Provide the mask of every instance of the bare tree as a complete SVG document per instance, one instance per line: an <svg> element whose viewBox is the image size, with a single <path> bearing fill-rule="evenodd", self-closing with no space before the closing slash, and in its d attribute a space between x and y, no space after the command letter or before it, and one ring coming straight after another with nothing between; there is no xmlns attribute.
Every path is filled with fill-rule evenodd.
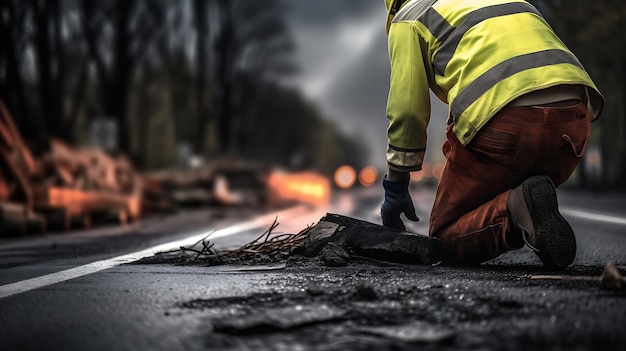
<svg viewBox="0 0 626 351"><path fill-rule="evenodd" d="M41 114L44 127L42 130L47 132L51 135L65 139L69 139L71 135L64 120L63 102L64 98L64 84L63 47L60 37L61 18L59 0L31 0L31 7L33 12L35 27L35 48L38 79L39 96L41 103Z"/></svg>
<svg viewBox="0 0 626 351"><path fill-rule="evenodd" d="M207 0L193 0L194 20L196 35L195 51L196 57L196 96L196 115L195 126L193 136L193 145L197 152L205 150L205 141L208 116L207 106L208 100L206 87L208 70L207 53L207 42L209 41L207 4Z"/></svg>
<svg viewBox="0 0 626 351"><path fill-rule="evenodd" d="M257 110L261 96L268 97L262 93L265 83L273 81L294 70L291 54L294 47L283 20L280 2L271 0L261 2L249 0L217 0L219 11L217 36L215 43L215 56L216 82L218 91L217 98L220 147L223 152L232 153L237 152L247 145L251 148L258 147L255 136L259 131Z"/></svg>
<svg viewBox="0 0 626 351"><path fill-rule="evenodd" d="M328 159L337 160L343 148L331 148L343 141L331 124L320 122L320 114L298 93L282 86L277 82L295 70L292 55L294 47L284 20L283 0L115 0L105 1L83 0L1 0L0 8L0 93L14 115L19 128L29 142L45 147L49 136L59 137L67 141L86 141L83 135L92 117L107 116L117 119L119 150L130 154L138 165L162 166L176 157L168 148L183 140L192 142L195 152L210 151L208 156L219 154L262 159L272 163L289 163L294 154L303 154L307 164L323 163L314 154L323 141ZM155 144L164 155L155 154ZM326 135L322 142L314 136Z"/></svg>
<svg viewBox="0 0 626 351"><path fill-rule="evenodd" d="M161 33L159 29L164 20L165 10L162 3L158 1L137 1L117 0L113 2L99 2L87 0L82 0L83 16L83 29L89 50L90 58L95 64L101 88L104 114L114 118L118 122L119 134L119 148L125 152L132 153L128 117L127 119L128 98L134 71L140 63L147 59L149 46L152 42L155 36ZM111 29L111 34L105 33L104 28Z"/></svg>

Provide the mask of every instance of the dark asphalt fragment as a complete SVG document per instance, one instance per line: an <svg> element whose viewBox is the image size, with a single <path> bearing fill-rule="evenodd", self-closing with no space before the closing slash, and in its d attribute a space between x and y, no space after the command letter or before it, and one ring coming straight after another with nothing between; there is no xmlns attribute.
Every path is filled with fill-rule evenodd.
<svg viewBox="0 0 626 351"><path fill-rule="evenodd" d="M333 242L341 245L345 240L344 236L341 234L341 230L339 224L322 220L315 225L308 233L302 250L304 255L309 256L316 256L328 243Z"/></svg>
<svg viewBox="0 0 626 351"><path fill-rule="evenodd" d="M350 258L350 256L346 250L341 246L337 244L330 242L325 245L320 254L320 259L322 263L326 266L333 267L341 267L346 265Z"/></svg>
<svg viewBox="0 0 626 351"><path fill-rule="evenodd" d="M334 321L340 319L346 314L343 310L323 304L321 305L299 305L277 308L271 308L237 318L231 318L226 320L214 322L213 329L217 332L238 334L245 333L263 333L277 331L284 331L312 324Z"/></svg>
<svg viewBox="0 0 626 351"><path fill-rule="evenodd" d="M327 244L332 243L347 248L360 255L375 259L395 262L417 264L432 264L441 261L441 243L437 239L423 235L401 231L349 217L335 214L327 214L310 230L304 243L302 251L306 256L316 256Z"/></svg>

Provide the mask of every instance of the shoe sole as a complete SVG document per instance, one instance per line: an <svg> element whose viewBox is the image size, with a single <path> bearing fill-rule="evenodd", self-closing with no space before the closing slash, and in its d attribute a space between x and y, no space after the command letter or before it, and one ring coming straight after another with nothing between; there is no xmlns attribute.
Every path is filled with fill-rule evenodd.
<svg viewBox="0 0 626 351"><path fill-rule="evenodd" d="M563 218L558 210L558 206L556 190L553 183L549 177L545 176L536 176L528 179L524 184L523 191L524 198L530 209L530 214L534 224L536 245L538 250L537 254L545 266L553 268L558 268L562 269L568 267L574 260L576 253L576 240L573 230L568 222Z"/></svg>

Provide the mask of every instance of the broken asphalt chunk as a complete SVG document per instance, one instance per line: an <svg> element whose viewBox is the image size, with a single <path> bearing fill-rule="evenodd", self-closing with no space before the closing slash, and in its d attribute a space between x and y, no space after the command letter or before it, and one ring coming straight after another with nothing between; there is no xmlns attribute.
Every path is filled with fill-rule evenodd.
<svg viewBox="0 0 626 351"><path fill-rule="evenodd" d="M328 221L324 221L325 217L310 229L305 240L303 253L307 256L315 256L330 242L340 243L344 239L339 230L339 224Z"/></svg>
<svg viewBox="0 0 626 351"><path fill-rule="evenodd" d="M329 243L325 245L320 254L320 258L322 262L325 266L334 267L341 267L346 265L350 257L348 253L344 248L337 244L330 241Z"/></svg>
<svg viewBox="0 0 626 351"><path fill-rule="evenodd" d="M337 244L357 254L370 258L402 263L423 264L432 264L441 261L442 246L439 240L428 236L397 230L368 222L336 214L326 214L310 231L303 247L303 253L308 256L315 256L330 242Z"/></svg>

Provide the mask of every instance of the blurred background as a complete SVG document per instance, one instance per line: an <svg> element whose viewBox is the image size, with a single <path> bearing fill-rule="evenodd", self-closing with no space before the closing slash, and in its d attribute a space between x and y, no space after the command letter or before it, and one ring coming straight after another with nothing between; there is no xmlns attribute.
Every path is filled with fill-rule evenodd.
<svg viewBox="0 0 626 351"><path fill-rule="evenodd" d="M248 0L1 0L0 5L0 95L25 144L36 159L50 152L52 139L77 148L91 147L128 158L134 168L145 171L175 168L194 168L221 160L250 161L293 171L312 170L331 179L338 167L348 164L358 171L369 164L384 172L387 122L385 114L389 69L384 26L385 12L383 0L318 0L314 1ZM592 140L584 159L568 186L611 191L626 189L626 37L621 33L626 26L626 4L621 0L586 1L536 0L531 2L540 8L561 38L579 57L607 99L604 113L593 129ZM443 141L447 107L434 101L425 174L444 160L439 147Z"/></svg>

